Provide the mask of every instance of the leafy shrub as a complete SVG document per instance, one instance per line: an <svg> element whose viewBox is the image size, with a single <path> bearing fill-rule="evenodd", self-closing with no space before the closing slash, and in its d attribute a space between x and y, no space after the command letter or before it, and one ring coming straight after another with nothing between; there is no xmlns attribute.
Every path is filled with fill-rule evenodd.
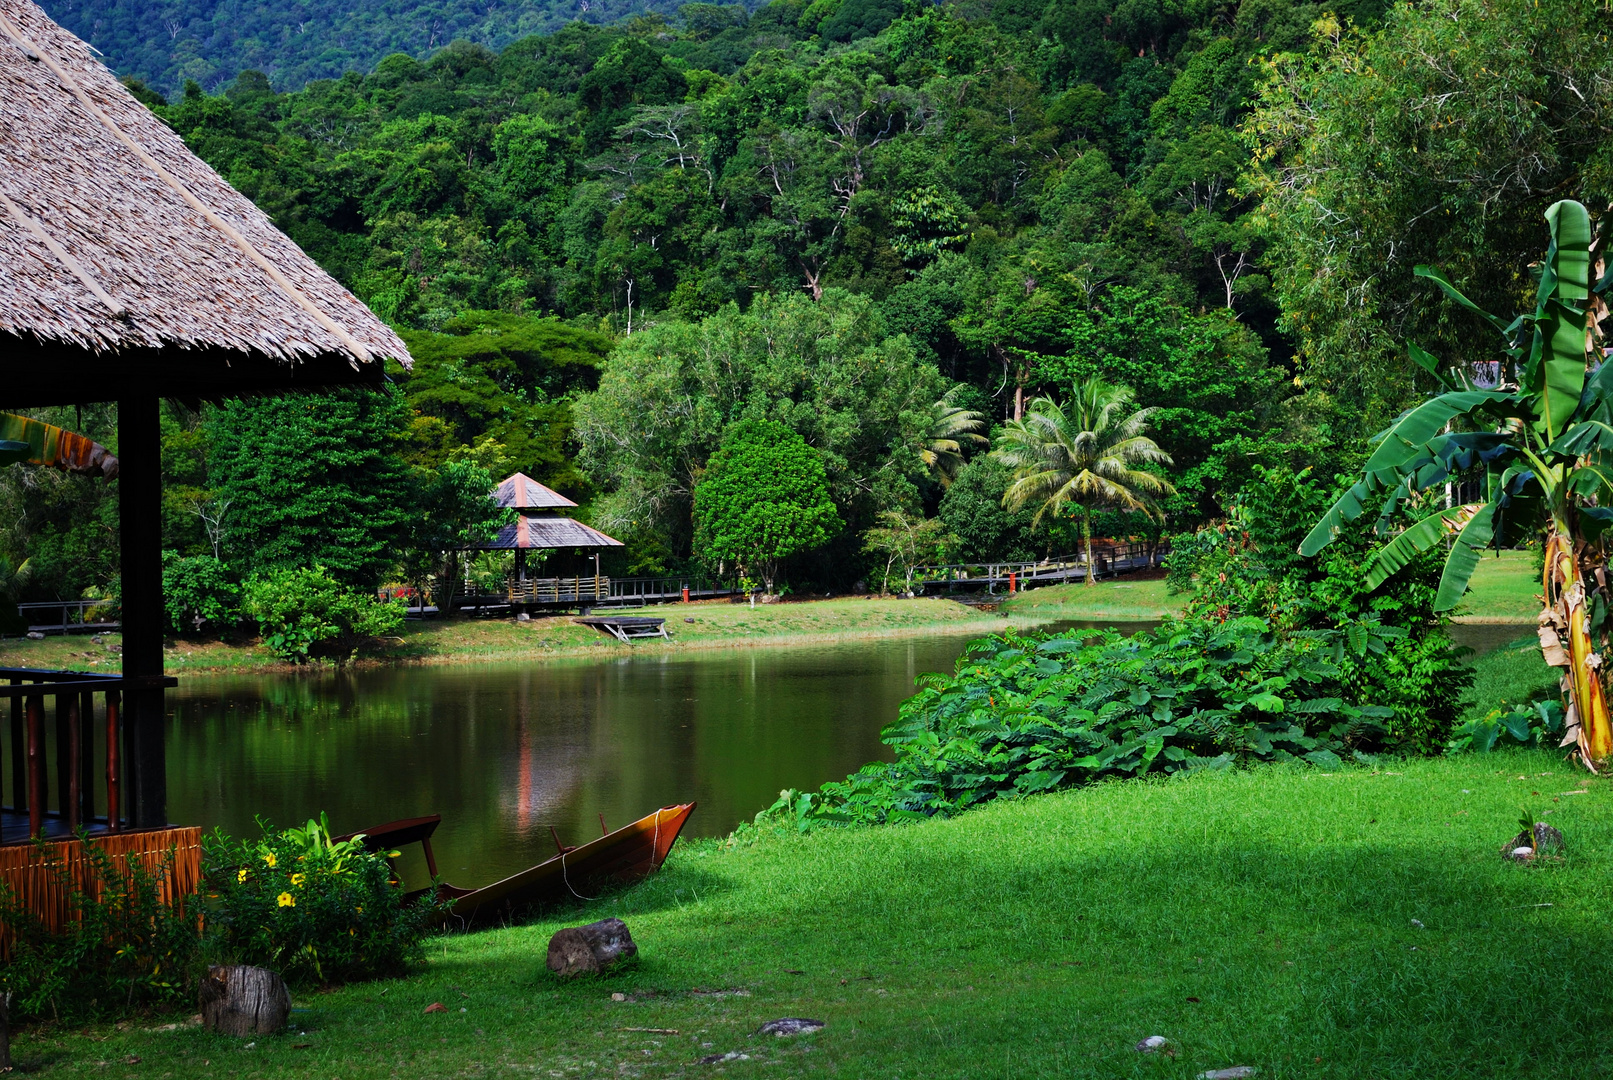
<svg viewBox="0 0 1613 1080"><path fill-rule="evenodd" d="M183 636L195 635L206 629L217 630L231 626L240 619L241 590L221 561L211 556L184 557L173 551L164 551L163 556L163 597L168 633Z"/></svg>
<svg viewBox="0 0 1613 1080"><path fill-rule="evenodd" d="M300 664L316 657L328 657L340 663L351 659L365 639L393 633L402 625L405 610L402 601L383 601L370 594L347 588L320 567L273 571L247 583L243 610L257 621L266 646L281 660Z"/></svg>
<svg viewBox="0 0 1613 1080"><path fill-rule="evenodd" d="M333 843L325 816L303 827L275 833L265 829L262 840L237 843L217 830L204 840L204 885L208 900L207 924L210 946L232 961L271 967L291 982L336 982L400 974L421 956L423 938L436 913L430 897L407 903L400 884L395 883L386 856L364 851L361 839Z"/></svg>
<svg viewBox="0 0 1613 1080"><path fill-rule="evenodd" d="M125 871L102 848L91 842L83 846L99 891L80 889L61 862L51 861L51 873L68 900L71 919L63 930L52 933L8 887L0 881L0 922L12 937L10 958L0 969L0 991L11 994L11 1018L94 1019L154 1005L169 1005L192 1001L199 939L195 918L162 903L158 887L169 869L167 860L148 870L139 858L128 858Z"/></svg>
<svg viewBox="0 0 1613 1080"><path fill-rule="evenodd" d="M1452 753L1471 752L1487 752L1499 746L1536 748L1556 746L1564 731L1565 712L1558 701L1543 701L1527 705L1516 706L1509 710L1495 709L1485 716L1462 725L1455 730L1447 749Z"/></svg>
<svg viewBox="0 0 1613 1080"><path fill-rule="evenodd" d="M1133 635L1077 629L1051 637L1006 635L972 643L953 676L926 676L921 691L903 704L899 721L884 732L884 741L896 748L896 762L870 764L843 782L826 784L817 795L787 792L764 816L793 818L802 829L820 822L877 822L951 814L986 801L1070 786L1104 777L1225 767L1237 762L1297 760L1332 769L1380 745L1390 709L1346 700L1341 683L1342 661L1357 648L1365 652L1399 635L1393 629L1367 623L1353 636L1339 631L1279 637L1265 620L1244 617L1217 624L1205 619L1169 621L1158 630Z"/></svg>
<svg viewBox="0 0 1613 1080"><path fill-rule="evenodd" d="M1341 662L1341 681L1352 700L1369 700L1395 710L1388 726L1390 749L1437 754L1451 737L1472 672L1446 634L1447 618L1432 611L1444 555L1436 550L1420 554L1375 591L1367 592L1365 568L1375 542L1360 530L1341 537L1314 560L1298 555L1298 544L1332 501L1332 490L1304 472L1256 467L1254 476L1230 511L1228 526L1211 531L1195 561L1196 587L1187 607L1188 616L1217 620L1246 615L1267 619L1279 635L1340 629L1347 631L1356 623L1373 622L1402 631L1393 648L1352 651Z"/></svg>

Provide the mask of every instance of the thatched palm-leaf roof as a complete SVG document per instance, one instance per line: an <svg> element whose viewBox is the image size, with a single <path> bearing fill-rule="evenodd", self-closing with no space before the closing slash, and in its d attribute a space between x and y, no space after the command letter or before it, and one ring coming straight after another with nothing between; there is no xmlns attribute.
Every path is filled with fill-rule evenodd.
<svg viewBox="0 0 1613 1080"><path fill-rule="evenodd" d="M151 392L180 395L307 383L379 380L382 358L409 359L405 345L353 295L325 273L248 200L187 149L179 137L126 90L83 42L53 22L31 0L0 0L0 334L10 333L39 358L52 356L79 364L75 376L119 375ZM43 380L15 372L30 388ZM0 388L18 383L7 370Z"/></svg>

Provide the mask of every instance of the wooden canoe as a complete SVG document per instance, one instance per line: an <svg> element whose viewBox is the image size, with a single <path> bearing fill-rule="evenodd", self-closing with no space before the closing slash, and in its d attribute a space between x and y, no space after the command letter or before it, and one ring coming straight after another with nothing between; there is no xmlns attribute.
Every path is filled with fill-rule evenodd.
<svg viewBox="0 0 1613 1080"><path fill-rule="evenodd" d="M691 802L662 808L634 822L577 847L563 847L555 856L492 884L470 890L439 881L436 895L447 903L444 920L467 926L478 920L507 915L524 907L569 899L594 899L601 884L633 882L655 872L664 862L696 804ZM338 839L361 835L368 850L379 850L414 842L422 843L429 871L436 880L437 871L430 839L441 819L439 814L392 822Z"/></svg>

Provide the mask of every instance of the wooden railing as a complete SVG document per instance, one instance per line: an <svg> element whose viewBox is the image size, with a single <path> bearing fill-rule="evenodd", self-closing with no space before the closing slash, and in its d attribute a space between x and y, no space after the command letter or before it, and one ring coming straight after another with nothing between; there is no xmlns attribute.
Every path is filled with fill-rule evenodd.
<svg viewBox="0 0 1613 1080"><path fill-rule="evenodd" d="M30 628L50 632L67 633L76 629L81 631L98 630L116 630L120 624L115 620L104 620L92 623L87 620L87 613L94 608L109 606L106 600L71 600L21 603L16 606L30 623ZM43 617L46 613L59 615L59 622L45 621Z"/></svg>
<svg viewBox="0 0 1613 1080"><path fill-rule="evenodd" d="M10 699L0 716L9 711L9 739L0 738L0 768L0 787L9 778L9 803L0 808L17 815L27 814L29 838L42 836L48 819L59 819L68 831L103 823L111 833L124 828L121 758L125 732L121 717L124 691L135 687L174 686L174 678L138 679L78 672L0 667L0 699ZM98 801L96 792L104 787L104 799ZM54 748L48 740L54 732Z"/></svg>
<svg viewBox="0 0 1613 1080"><path fill-rule="evenodd" d="M603 576L568 578L530 578L523 580L512 579L508 583L508 601L513 604L597 603L610 598L611 579Z"/></svg>
<svg viewBox="0 0 1613 1080"><path fill-rule="evenodd" d="M1084 552L1053 557L1033 562L990 562L923 566L915 569L914 591L934 591L941 585L951 592L959 587L984 587L993 593L999 585L1017 589L1084 579L1089 575L1100 577L1108 574L1156 567L1170 549L1166 541L1155 544L1138 541L1094 544L1092 568L1088 568Z"/></svg>

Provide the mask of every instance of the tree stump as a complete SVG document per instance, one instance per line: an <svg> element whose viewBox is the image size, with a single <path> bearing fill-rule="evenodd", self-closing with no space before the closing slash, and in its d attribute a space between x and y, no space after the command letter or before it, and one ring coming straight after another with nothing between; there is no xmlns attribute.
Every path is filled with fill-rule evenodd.
<svg viewBox="0 0 1613 1080"><path fill-rule="evenodd" d="M242 965L212 966L200 985L200 1010L205 1028L239 1037L273 1034L286 1026L291 1006L289 994L279 975L266 969Z"/></svg>
<svg viewBox="0 0 1613 1080"><path fill-rule="evenodd" d="M547 964L550 970L563 978L587 973L599 974L621 962L636 956L637 948L624 922L616 918L610 918L592 924L560 930L552 937L548 947Z"/></svg>

